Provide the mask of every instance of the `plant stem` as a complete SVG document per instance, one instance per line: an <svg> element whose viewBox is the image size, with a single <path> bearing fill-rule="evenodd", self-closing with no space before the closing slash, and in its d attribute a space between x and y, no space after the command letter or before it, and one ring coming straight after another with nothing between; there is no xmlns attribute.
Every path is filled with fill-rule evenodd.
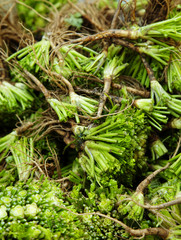
<svg viewBox="0 0 181 240"><path fill-rule="evenodd" d="M76 39L69 41L72 43L81 43L92 42L98 40L113 38L126 38L134 40L138 39L142 34L138 31L128 30L115 30L110 29L112 30L108 30L100 32L96 34L91 35ZM143 37L144 39L144 36Z"/></svg>
<svg viewBox="0 0 181 240"><path fill-rule="evenodd" d="M137 186L136 191L137 192L143 192L144 190L155 176L166 169L170 166L170 163L167 163L166 166L162 167L163 168L158 169L152 173Z"/></svg>
<svg viewBox="0 0 181 240"><path fill-rule="evenodd" d="M49 99L50 97L50 95L48 91L40 81L32 74L25 69L23 70L26 75L32 80L33 80L36 85L37 85L44 95L46 99Z"/></svg>
<svg viewBox="0 0 181 240"><path fill-rule="evenodd" d="M100 101L97 114L98 117L101 116L103 110L107 97L108 94L111 87L112 77L108 78L104 78L104 86L103 91L100 98Z"/></svg>

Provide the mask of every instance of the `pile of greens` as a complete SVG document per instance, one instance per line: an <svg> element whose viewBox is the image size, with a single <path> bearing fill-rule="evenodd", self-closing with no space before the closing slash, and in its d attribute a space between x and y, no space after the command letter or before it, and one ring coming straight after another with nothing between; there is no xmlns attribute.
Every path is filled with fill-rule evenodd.
<svg viewBox="0 0 181 240"><path fill-rule="evenodd" d="M39 239L51 240L76 239L133 239L158 240L163 239L178 240L181 236L181 156L180 150L181 138L181 80L180 76L181 62L180 44L181 38L181 14L179 5L175 6L172 0L162 4L165 9L157 20L154 10L160 9L161 1L127 1L100 1L91 3L87 2L55 1L34 1L17 2L19 17L25 26L33 31L33 40L21 49L14 47L2 48L2 61L7 68L7 75L0 83L0 148L0 239L24 240ZM156 17L150 22L151 15ZM48 25L41 16L48 21Z"/></svg>

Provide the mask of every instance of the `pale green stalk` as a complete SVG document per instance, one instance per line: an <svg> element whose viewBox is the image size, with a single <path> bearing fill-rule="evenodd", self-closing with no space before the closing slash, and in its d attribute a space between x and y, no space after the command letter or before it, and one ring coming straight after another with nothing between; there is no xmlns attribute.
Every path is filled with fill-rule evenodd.
<svg viewBox="0 0 181 240"><path fill-rule="evenodd" d="M26 181L30 175L31 173L32 166L32 162L34 159L34 143L32 138L28 139L25 137L23 137L18 140L11 146L10 150L13 156L18 172L19 180L24 181Z"/></svg>
<svg viewBox="0 0 181 240"><path fill-rule="evenodd" d="M40 65L43 67L49 66L49 58L50 42L44 38L42 40L32 45L30 45L18 51L6 59L9 61L14 58L17 57L21 66L22 67L30 71L35 70L33 71L37 72L42 68L38 65Z"/></svg>
<svg viewBox="0 0 181 240"><path fill-rule="evenodd" d="M166 92L158 81L155 80L151 81L151 96L153 100L154 98L158 106L163 106L167 107L169 112L175 117L179 117L181 114L181 100L180 100L175 97L170 95Z"/></svg>
<svg viewBox="0 0 181 240"><path fill-rule="evenodd" d="M155 140L153 143L152 143L150 148L152 155L152 160L155 160L161 157L167 153L168 151L168 150L165 146L160 139Z"/></svg>
<svg viewBox="0 0 181 240"><path fill-rule="evenodd" d="M69 103L63 102L53 98L50 98L46 100L48 101L50 105L54 110L57 114L60 121L63 122L65 122L69 119L67 118L71 118L73 117L77 114L77 110L76 106Z"/></svg>
<svg viewBox="0 0 181 240"><path fill-rule="evenodd" d="M97 107L98 103L96 100L86 97L82 96L79 95L74 92L70 92L69 94L71 103L72 103L72 105L77 107L82 113L86 113L87 114L92 115L97 111Z"/></svg>
<svg viewBox="0 0 181 240"><path fill-rule="evenodd" d="M17 132L16 131L12 131L11 133L1 138L0 139L0 153L1 153L0 157L0 161L5 157L8 152L10 148L18 138Z"/></svg>

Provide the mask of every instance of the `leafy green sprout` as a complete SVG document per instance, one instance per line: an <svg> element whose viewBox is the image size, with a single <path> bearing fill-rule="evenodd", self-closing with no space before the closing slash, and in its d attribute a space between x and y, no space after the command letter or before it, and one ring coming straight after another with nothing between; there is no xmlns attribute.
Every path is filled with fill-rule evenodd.
<svg viewBox="0 0 181 240"><path fill-rule="evenodd" d="M82 16L79 12L77 12L73 14L70 14L69 18L65 18L65 22L71 25L72 26L78 28L76 29L80 29L82 25L83 21Z"/></svg>

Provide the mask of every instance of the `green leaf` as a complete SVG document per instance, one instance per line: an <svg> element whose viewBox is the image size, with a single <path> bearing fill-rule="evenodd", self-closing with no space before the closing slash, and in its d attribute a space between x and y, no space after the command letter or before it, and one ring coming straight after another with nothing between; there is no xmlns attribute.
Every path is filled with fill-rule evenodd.
<svg viewBox="0 0 181 240"><path fill-rule="evenodd" d="M72 26L77 27L79 30L81 28L83 21L82 17L81 19L81 14L78 12L74 13L76 14L71 14L70 17L65 19L66 22Z"/></svg>

